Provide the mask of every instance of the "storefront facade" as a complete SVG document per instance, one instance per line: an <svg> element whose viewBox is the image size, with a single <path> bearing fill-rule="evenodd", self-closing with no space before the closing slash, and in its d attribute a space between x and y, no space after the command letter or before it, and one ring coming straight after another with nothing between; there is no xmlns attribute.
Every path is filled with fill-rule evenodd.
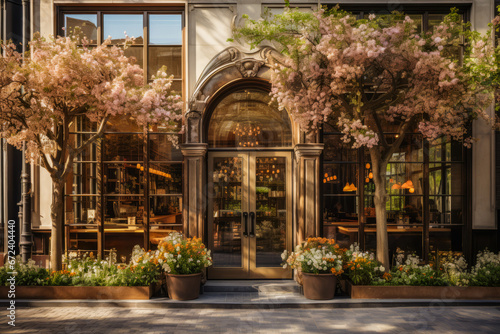
<svg viewBox="0 0 500 334"><path fill-rule="evenodd" d="M175 229L187 235L201 237L213 252L214 265L208 272L208 278L250 279L257 278L291 278L291 272L281 269L281 253L310 236L334 237L343 247L356 242L366 249L376 249L372 172L368 153L362 149L352 149L343 143L332 119L319 134L309 135L302 132L285 110L279 110L269 97L270 55L278 53L270 46L255 50L226 40L231 36L231 26L238 23L243 13L256 18L267 8L276 13L283 10L283 1L236 1L232 2L194 1L116 1L112 2L43 0L32 6L33 30L48 34L64 34L78 25L95 45L109 35L118 44L127 35L136 37L136 44L127 50L145 70L145 80L164 64L174 76L174 86L186 101L185 130L183 135L167 133L158 127L145 133L126 119L112 119L103 139L79 156L66 186L65 219L65 250L70 251L92 251L104 255L113 247L125 262L135 244L153 250L157 241ZM415 252L425 259L441 251L456 251L470 256L479 249L497 249L499 237L496 220L495 186L495 135L480 124L473 124L473 130L480 141L469 151L459 143L428 144L418 133L408 135L399 151L394 154L387 171L389 199L387 206L391 255L399 248L406 252ZM425 30L430 29L454 6L478 30L485 31L487 22L494 16L494 0L432 2L401 1L397 4L373 1L339 1L343 7L362 17L370 13L382 14L396 10L404 10ZM33 224L36 254L47 254L50 223L47 202L50 180L43 170L33 168L34 187ZM96 129L82 118L74 126L70 140L82 141ZM300 1L301 10L316 10L318 1ZM177 135L181 144L177 149L168 139ZM338 1L321 1L334 6ZM461 49L450 50L460 56ZM396 135L388 132L388 141Z"/></svg>

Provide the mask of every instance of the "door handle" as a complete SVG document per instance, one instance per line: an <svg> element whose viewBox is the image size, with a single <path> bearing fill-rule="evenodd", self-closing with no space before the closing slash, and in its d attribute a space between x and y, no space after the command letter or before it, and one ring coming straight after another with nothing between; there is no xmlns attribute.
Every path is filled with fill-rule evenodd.
<svg viewBox="0 0 500 334"><path fill-rule="evenodd" d="M255 214L256 213L252 212L250 214L251 223L249 224L251 224L251 228L249 236L251 237L255 237Z"/></svg>
<svg viewBox="0 0 500 334"><path fill-rule="evenodd" d="M247 237L248 235L248 213L246 212L243 213L244 221L244 225L243 236Z"/></svg>

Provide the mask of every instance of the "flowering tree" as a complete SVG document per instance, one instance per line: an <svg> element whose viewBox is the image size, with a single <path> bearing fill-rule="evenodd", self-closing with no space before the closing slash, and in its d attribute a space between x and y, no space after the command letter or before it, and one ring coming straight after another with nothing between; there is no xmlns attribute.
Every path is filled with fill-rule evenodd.
<svg viewBox="0 0 500 334"><path fill-rule="evenodd" d="M74 159L87 147L101 137L110 117L123 114L130 114L145 129L151 124L159 124L165 126L167 130L174 131L181 118L182 103L180 97L171 94L172 77L168 77L164 69L159 71L149 86L143 86L143 70L130 59L125 56L122 48L111 45L109 38L101 45L91 48L87 47L88 41L73 37L61 37L46 39L37 35L30 44L31 55L23 62L21 55L16 52L14 44L1 44L5 54L0 57L0 135L13 145L19 148L23 142L27 142L27 157L31 162L38 163L49 172L53 183L53 194L51 212L52 225L51 244L51 268L58 271L61 267L63 216L63 193L65 179L71 171ZM97 123L97 131L78 146L69 140L70 129L78 116L85 116L91 121Z"/></svg>
<svg viewBox="0 0 500 334"><path fill-rule="evenodd" d="M374 200L377 225L377 257L388 271L389 265L386 204L387 198L386 173L388 162L404 140L406 133L418 131L430 142L444 138L463 141L468 147L474 140L467 131L470 120L481 118L490 121L485 109L491 104L493 95L487 81L473 77L484 72L485 65L478 66L478 61L466 56L465 66L460 66L459 60L449 56L448 46L458 46L467 37L472 37L473 44L466 49L476 55L482 53L488 43L488 37L467 33L467 26L455 11L450 14L433 31L422 33L418 31L415 23L407 16L397 13L381 16L370 15L368 19L357 20L355 16L335 8L330 11L320 10L314 13L307 13L286 9L283 15L267 16L260 20L247 20L243 26L235 29L234 38L248 42L252 47L268 42L281 49L281 56L275 57L271 75L272 89L271 94L281 107L286 109L305 132L317 132L325 121L332 120L343 134L343 141L352 144L353 148L366 147L370 153L375 187ZM387 132L397 133L395 137L388 139Z"/></svg>

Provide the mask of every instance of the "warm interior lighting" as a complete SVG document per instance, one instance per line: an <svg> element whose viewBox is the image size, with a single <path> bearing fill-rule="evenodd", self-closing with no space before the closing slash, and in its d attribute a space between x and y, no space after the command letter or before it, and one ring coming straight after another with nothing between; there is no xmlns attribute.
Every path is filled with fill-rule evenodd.
<svg viewBox="0 0 500 334"><path fill-rule="evenodd" d="M414 186L411 180L406 181L402 186L401 184L401 189L409 189L414 188Z"/></svg>
<svg viewBox="0 0 500 334"><path fill-rule="evenodd" d="M415 189L414 188L410 188L409 191L410 193L414 193Z"/></svg>
<svg viewBox="0 0 500 334"><path fill-rule="evenodd" d="M337 180L337 176L335 174L333 177L333 180Z"/></svg>
<svg viewBox="0 0 500 334"><path fill-rule="evenodd" d="M394 183L396 184L392 185L391 189L396 190L401 189L401 185L398 183Z"/></svg>
<svg viewBox="0 0 500 334"><path fill-rule="evenodd" d="M343 189L344 192L348 192L357 191L357 187L353 184L355 183L348 184L350 183L348 181Z"/></svg>
<svg viewBox="0 0 500 334"><path fill-rule="evenodd" d="M367 163L365 167L367 168L365 169L370 169L371 165L370 167L370 163Z"/></svg>
<svg viewBox="0 0 500 334"><path fill-rule="evenodd" d="M324 177L327 178L328 177L328 173L325 173Z"/></svg>
<svg viewBox="0 0 500 334"><path fill-rule="evenodd" d="M373 179L373 174L371 171L368 176L370 179Z"/></svg>
<svg viewBox="0 0 500 334"><path fill-rule="evenodd" d="M366 178L365 182L368 183L370 182L370 179L368 178Z"/></svg>

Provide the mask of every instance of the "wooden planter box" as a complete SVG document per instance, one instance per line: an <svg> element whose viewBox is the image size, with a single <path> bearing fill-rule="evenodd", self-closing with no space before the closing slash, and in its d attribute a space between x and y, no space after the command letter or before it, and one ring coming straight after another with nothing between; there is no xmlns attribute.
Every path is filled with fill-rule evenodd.
<svg viewBox="0 0 500 334"><path fill-rule="evenodd" d="M479 300L500 300L500 287L466 287L444 286L360 286L354 285L348 281L346 285L348 295L354 299L445 299L458 300L462 299Z"/></svg>
<svg viewBox="0 0 500 334"><path fill-rule="evenodd" d="M154 291L154 285L148 286L16 286L15 291L15 298L18 299L115 299L138 300L146 300L152 298ZM0 286L0 299L7 299L10 286Z"/></svg>

